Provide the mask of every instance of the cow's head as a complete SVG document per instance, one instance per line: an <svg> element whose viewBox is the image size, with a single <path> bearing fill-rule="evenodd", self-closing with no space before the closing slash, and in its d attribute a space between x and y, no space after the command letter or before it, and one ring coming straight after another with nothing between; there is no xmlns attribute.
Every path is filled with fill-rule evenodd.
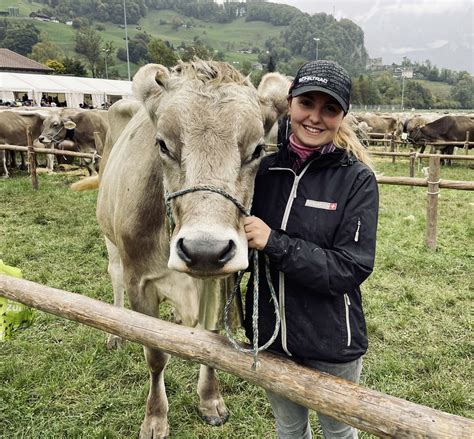
<svg viewBox="0 0 474 439"><path fill-rule="evenodd" d="M427 141L424 138L422 130L423 129L425 125L423 124L418 124L413 127L413 128L408 130L408 134L407 139L410 143L417 144L423 144Z"/></svg>
<svg viewBox="0 0 474 439"><path fill-rule="evenodd" d="M270 104L268 98L261 101L254 86L235 69L226 63L196 60L190 63L181 63L171 71L160 65L151 64L143 67L136 74L133 81L134 93L143 103L156 129L156 147L162 164L164 189L168 194L190 188L191 192L171 200L172 214L175 224L170 243L169 268L184 272L198 277L221 276L246 268L248 264L247 242L243 228L243 214L233 202L221 194L208 191L192 191L203 186L209 186L225 192L239 201L243 206L250 207L254 184L254 178L263 153L264 126L271 126L277 116L267 111Z"/></svg>
<svg viewBox="0 0 474 439"><path fill-rule="evenodd" d="M47 117L43 122L43 129L38 139L42 144L58 143L64 140L67 134L67 130L72 130L76 128L76 124L70 116L66 115L61 112L54 112Z"/></svg>

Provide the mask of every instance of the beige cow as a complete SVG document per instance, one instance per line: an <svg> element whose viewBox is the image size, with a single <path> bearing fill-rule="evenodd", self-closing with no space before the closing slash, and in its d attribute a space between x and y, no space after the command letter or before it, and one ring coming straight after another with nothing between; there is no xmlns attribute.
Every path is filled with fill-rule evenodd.
<svg viewBox="0 0 474 439"><path fill-rule="evenodd" d="M248 266L247 244L243 227L243 214L236 204L215 190L225 192L248 209L252 196L254 179L263 150L264 127L271 127L278 115L278 99L267 95L261 98L250 82L228 64L196 60L190 63L181 63L171 71L160 65L148 65L141 68L133 80L134 93L142 108L126 108L128 104L118 104L109 117L110 129L101 166L97 211L98 221L106 238L109 255L109 268L115 288L127 290L132 308L138 312L159 317L159 303L168 302L176 309L178 319L184 324L194 326L198 324L212 330L220 329L226 278ZM151 382L145 417L140 430L140 438L161 438L170 434L167 418L168 405L163 376L168 355L155 349L144 348L150 371ZM218 381L212 368L201 365L198 387L200 413L208 423L218 425L226 421L228 413L219 391ZM191 192L169 200L175 226L170 235L171 218L166 215L165 196L187 189Z"/></svg>

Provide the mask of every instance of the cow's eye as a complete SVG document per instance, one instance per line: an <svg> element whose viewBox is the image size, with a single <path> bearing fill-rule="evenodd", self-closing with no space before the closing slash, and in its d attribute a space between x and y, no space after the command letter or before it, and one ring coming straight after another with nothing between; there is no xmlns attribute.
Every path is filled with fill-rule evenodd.
<svg viewBox="0 0 474 439"><path fill-rule="evenodd" d="M265 146L264 144L260 144L258 145L257 145L251 157L251 160L255 160L259 158L261 156Z"/></svg>
<svg viewBox="0 0 474 439"><path fill-rule="evenodd" d="M166 145L165 141L163 139L157 138L156 140L156 144L159 146L160 150L163 154L165 154L169 155L170 152Z"/></svg>

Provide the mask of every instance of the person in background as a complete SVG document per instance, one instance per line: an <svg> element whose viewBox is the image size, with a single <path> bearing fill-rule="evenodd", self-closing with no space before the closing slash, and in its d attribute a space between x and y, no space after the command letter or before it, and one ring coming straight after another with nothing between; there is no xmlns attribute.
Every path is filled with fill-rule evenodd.
<svg viewBox="0 0 474 439"><path fill-rule="evenodd" d="M249 248L258 249L268 256L272 281L279 299L281 326L279 335L268 350L301 364L358 383L362 368L362 358L368 346L360 286L372 272L374 264L378 213L378 187L367 152L344 120L350 105L351 79L347 72L336 62L322 60L308 62L300 68L290 88L288 97L289 121L280 132L278 152L264 157L257 172L251 216L245 219L245 229ZM267 393L275 417L278 438L312 438L308 409L271 392ZM264 257L259 257L259 345L266 343L274 332L275 315L265 274ZM324 438L357 438L357 430L325 415L318 414ZM252 339L253 278L247 291L245 328L247 336Z"/></svg>

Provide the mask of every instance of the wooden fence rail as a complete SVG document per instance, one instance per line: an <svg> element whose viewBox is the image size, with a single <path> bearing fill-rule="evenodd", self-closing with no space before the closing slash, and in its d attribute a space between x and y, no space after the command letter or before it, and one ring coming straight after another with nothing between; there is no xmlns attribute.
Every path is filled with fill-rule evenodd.
<svg viewBox="0 0 474 439"><path fill-rule="evenodd" d="M97 158L97 154L84 153L64 150L34 147L31 148L34 153L39 153L68 156L84 158ZM4 144L0 144L0 150L7 150L23 152L29 152L29 147L14 145Z"/></svg>
<svg viewBox="0 0 474 439"><path fill-rule="evenodd" d="M256 371L252 369L252 356L236 351L224 337L205 331L173 324L125 309L116 307L81 295L49 287L28 281L0 275L0 295L46 312L91 326L141 344L162 350L171 354L225 371L286 397L297 403L329 415L341 421L381 437L406 438L472 438L474 424L472 420L433 409L356 385L345 380L310 369L268 353L260 353L260 364Z"/></svg>
<svg viewBox="0 0 474 439"><path fill-rule="evenodd" d="M399 185L410 186L425 187L429 186L428 180L424 178L404 177L394 176L377 176L377 182L380 184ZM448 189L469 190L474 190L474 181L467 181L447 180L439 179L439 187Z"/></svg>
<svg viewBox="0 0 474 439"><path fill-rule="evenodd" d="M384 151L368 150L369 154L376 156L406 157L408 158L413 156L416 158L422 158L439 157L440 159L461 160L467 161L474 160L474 156L458 155L446 155L426 153L408 152L400 152Z"/></svg>

